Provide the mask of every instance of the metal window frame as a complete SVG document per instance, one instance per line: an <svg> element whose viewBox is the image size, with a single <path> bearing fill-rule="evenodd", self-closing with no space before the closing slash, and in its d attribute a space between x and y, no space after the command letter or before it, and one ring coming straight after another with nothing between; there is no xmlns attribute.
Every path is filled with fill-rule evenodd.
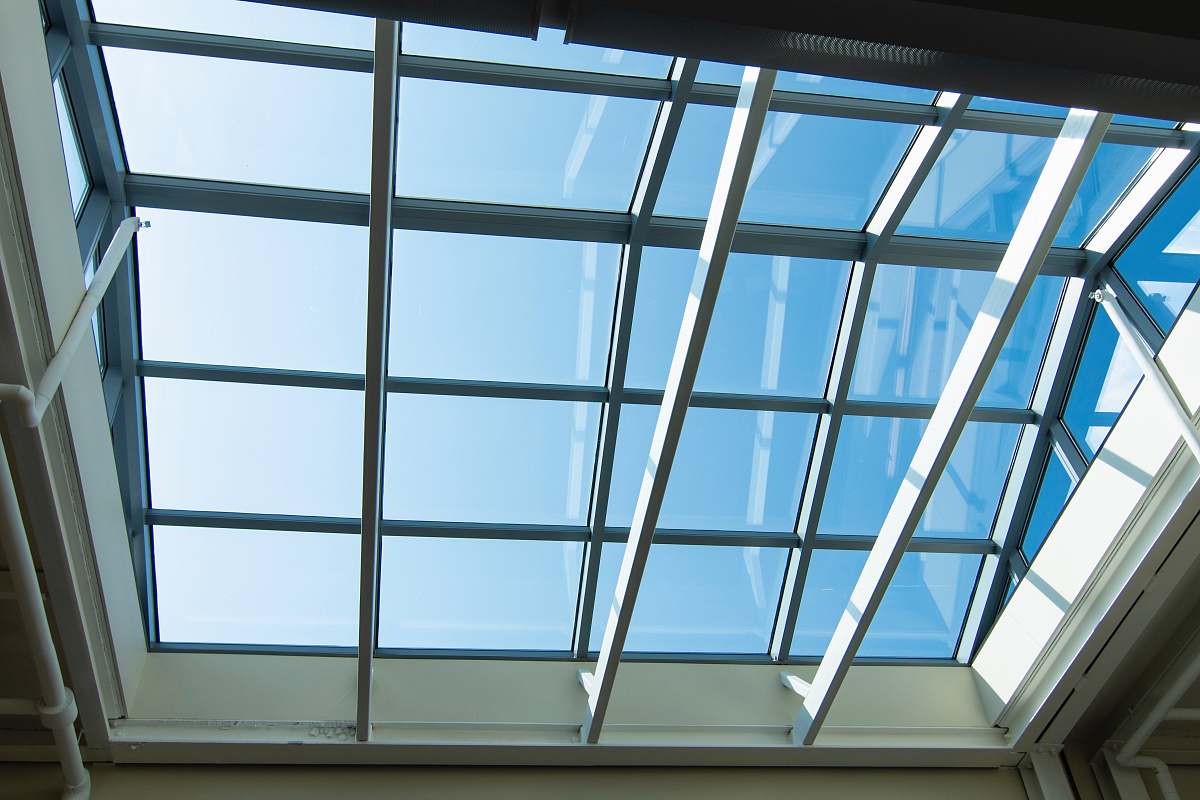
<svg viewBox="0 0 1200 800"><path fill-rule="evenodd" d="M81 252L104 242L134 205L368 226L370 203L367 195L129 174L99 46L115 46L371 73L374 55L365 51L92 23L88 0L48 0L48 68L62 79L80 107L80 137L93 185L78 224ZM1085 248L1052 248L1041 273L1068 277L1070 283L1030 409L977 409L973 418L1019 423L1026 427L989 540L914 539L909 550L982 553L988 575L979 579L957 660L967 662L999 607L1007 574L1025 572L1016 543L1036 493L1040 461L1052 445L1072 371L1083 343L1089 304L1066 302L1091 287L1200 154L1200 131L1111 125L1103 141L1190 150L1189 157L1165 186L1145 200L1112 246L1098 253ZM109 368L104 383L151 649L212 649L220 646L157 643L151 534L153 524L183 524L291 530L357 530L361 520L249 515L151 508L149 501L142 380L155 376L351 389L365 386L364 376L149 362L140 359L135 255L130 255L120 291L111 292L104 312ZM705 221L651 216L652 201L620 213L392 198L393 228L614 242L625 245L625 258L647 246L699 248ZM740 223L731 246L737 252L964 269L994 270L1005 252L1002 244ZM641 78L400 54L396 67L400 76L677 102L680 119L686 103L730 107L736 100L738 87L693 83L683 92L679 60L668 78ZM662 403L663 392L625 389L612 364L604 387L550 386L494 382L385 378L386 391L598 402L606 405ZM622 540L629 531L607 527L596 511L599 483L594 483L592 513L587 526L500 526L382 519L379 534L585 541L595 545L596 566L602 543ZM944 113L931 105L775 91L770 110L923 126L944 121ZM816 534L802 544L793 532L655 530L655 540L663 543L789 547L797 557L802 549L869 549L870 539ZM1057 135L1061 119L966 109L952 128L1047 137ZM690 406L796 411L829 416L836 406L829 399L695 393ZM845 401L838 414L929 417L933 405ZM586 660L591 613L581 613L584 603L594 603L594 575L586 582L572 651L545 656ZM630 654L624 660L770 662L772 655ZM671 156L671 141L649 155L638 185L646 184ZM428 654L376 649L376 657L472 657L467 651L438 651ZM814 659L792 657L772 646L776 661L816 664ZM637 282L627 276L619 297L633 298ZM918 660L859 659L865 663L922 663ZM273 652L278 649L236 646L233 652ZM520 650L478 657L525 658ZM607 437L597 450L602 465Z"/></svg>

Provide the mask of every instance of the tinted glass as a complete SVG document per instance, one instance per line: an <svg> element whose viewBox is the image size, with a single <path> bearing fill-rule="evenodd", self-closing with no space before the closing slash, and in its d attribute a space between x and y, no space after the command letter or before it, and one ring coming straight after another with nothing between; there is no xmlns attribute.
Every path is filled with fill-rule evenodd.
<svg viewBox="0 0 1200 800"><path fill-rule="evenodd" d="M1126 348L1120 343L1116 329L1103 311L1097 308L1063 413L1063 421L1088 460L1093 458L1130 398L1141 377L1141 372Z"/></svg>
<svg viewBox="0 0 1200 800"><path fill-rule="evenodd" d="M155 526L153 533L157 613L160 641L172 642L353 647L357 645L360 559L359 536L343 534Z"/></svg>
<svg viewBox="0 0 1200 800"><path fill-rule="evenodd" d="M599 420L599 405L586 403L406 394L391 394L387 404L384 486L384 514L387 518L443 521L542 524L582 524L586 521Z"/></svg>
<svg viewBox="0 0 1200 800"><path fill-rule="evenodd" d="M788 551L782 548L728 547L680 545L652 545L625 647L627 652L767 653ZM625 545L607 544L603 546L590 643L591 650L599 650L611 608Z"/></svg>
<svg viewBox="0 0 1200 800"><path fill-rule="evenodd" d="M328 13L283 7L265 3L231 0L92 0L95 19L101 22L303 43L372 50L374 46L374 21L370 17Z"/></svg>
<svg viewBox="0 0 1200 800"><path fill-rule="evenodd" d="M793 531L815 429L816 415L786 412L693 408L688 411L658 524L662 528ZM659 408L655 406L624 405L621 411L607 522L608 527L629 527L636 500L647 464L652 436Z"/></svg>
<svg viewBox="0 0 1200 800"><path fill-rule="evenodd" d="M362 507L363 392L338 390L147 378L145 382L146 425L151 494L155 507L213 511L358 517Z"/></svg>
<svg viewBox="0 0 1200 800"><path fill-rule="evenodd" d="M1036 103L981 97L974 97L968 107L975 109L1032 115L1065 118L1068 112L1067 108ZM1171 121L1159 119L1126 115L1114 115L1113 123L1140 125L1158 127L1174 127L1175 123Z"/></svg>
<svg viewBox="0 0 1200 800"><path fill-rule="evenodd" d="M103 48L130 171L223 180L361 192L368 190L371 131L371 75L362 73L144 51Z"/></svg>
<svg viewBox="0 0 1200 800"><path fill-rule="evenodd" d="M1193 169L1138 234L1116 261L1117 270L1130 286L1162 330L1168 331L1182 310L1200 278L1200 169Z"/></svg>
<svg viewBox="0 0 1200 800"><path fill-rule="evenodd" d="M849 274L847 262L732 253L726 267L696 383L696 391L821 396L824 392ZM625 385L644 388L662 388L665 384L697 261L696 251L647 247L642 257Z"/></svg>
<svg viewBox="0 0 1200 800"><path fill-rule="evenodd" d="M431 198L623 211L628 210L658 105L651 101L413 79L401 80L396 185L398 195Z"/></svg>
<svg viewBox="0 0 1200 800"><path fill-rule="evenodd" d="M1038 493L1021 545L1021 549L1027 560L1032 561L1041 547L1066 503L1074 482L1055 454L1050 453Z"/></svg>
<svg viewBox="0 0 1200 800"><path fill-rule="evenodd" d="M54 96L59 129L66 165L68 185L71 198L73 213L77 216L86 198L90 184L89 178L66 91L61 81L56 79L54 83Z"/></svg>
<svg viewBox="0 0 1200 800"><path fill-rule="evenodd" d="M406 23L403 27L402 52L409 54L615 74L663 78L667 76L672 59L668 56L577 44L563 45L564 31L550 28L540 28L536 39L451 28Z"/></svg>
<svg viewBox="0 0 1200 800"><path fill-rule="evenodd" d="M1006 242L1012 237L1055 140L1051 138L977 131L956 131L925 181L897 232L905 234ZM1150 148L1129 145L1103 144L1097 153L1053 243L1058 246L1077 247L1082 243L1154 151Z"/></svg>
<svg viewBox="0 0 1200 800"><path fill-rule="evenodd" d="M923 420L852 416L843 419L819 524L821 533L876 536L909 468L927 421ZM983 538L989 536L999 499L1007 478L1020 428L1017 424L970 422L966 427L938 484L916 531L917 536Z"/></svg>
<svg viewBox="0 0 1200 800"><path fill-rule="evenodd" d="M935 98L936 92L924 89L866 82L834 77L792 72L779 72L775 85L776 90L869 99L900 101L929 104ZM739 85L745 68L738 65L718 62L702 62L697 77L698 82Z"/></svg>
<svg viewBox="0 0 1200 800"><path fill-rule="evenodd" d="M362 373L365 361L367 229L363 227L138 208L138 215L151 222L153 228L136 238L143 355L146 359L319 371Z"/></svg>
<svg viewBox="0 0 1200 800"><path fill-rule="evenodd" d="M384 537L382 552L379 645L386 648L441 648L567 651L571 648L583 543L398 537Z"/></svg>
<svg viewBox="0 0 1200 800"><path fill-rule="evenodd" d="M876 271L851 387L851 396L861 399L906 402L937 402L971 327L995 278L992 272L882 265ZM1064 279L1041 275L1034 282L986 384L978 404L986 406L1027 407L1029 403L1059 303Z"/></svg>
<svg viewBox="0 0 1200 800"><path fill-rule="evenodd" d="M392 375L467 379L602 385L605 377L620 254L619 245L582 242L398 230L394 239L389 364Z"/></svg>
<svg viewBox="0 0 1200 800"><path fill-rule="evenodd" d="M770 112L756 154L740 218L744 221L848 229L861 229L911 140L916 127L889 123ZM693 104L687 108L655 211L660 214L685 217L707 217L733 109Z"/></svg>
<svg viewBox="0 0 1200 800"><path fill-rule="evenodd" d="M858 655L864 657L913 658L953 658L982 560L979 555L931 553L907 553L902 557L900 565L869 628ZM813 554L804 588L791 650L793 656L821 656L825 651L866 560L867 552L817 550Z"/></svg>

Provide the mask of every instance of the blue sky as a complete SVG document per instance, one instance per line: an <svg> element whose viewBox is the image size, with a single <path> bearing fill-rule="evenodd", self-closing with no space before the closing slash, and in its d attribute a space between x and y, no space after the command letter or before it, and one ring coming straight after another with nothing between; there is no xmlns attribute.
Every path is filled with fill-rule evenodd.
<svg viewBox="0 0 1200 800"><path fill-rule="evenodd" d="M364 363L366 230L359 227L146 209L154 228L138 237L143 355L147 359L360 374ZM618 244L399 231L395 235L388 373L393 376L603 386L622 257ZM369 182L370 75L107 48L104 53L131 171L362 193ZM403 196L627 212L658 107L651 101L401 79L395 191ZM356 517L361 507L362 392L348 390L255 386L150 378L145 390L152 503L161 508ZM387 408L384 512L386 519L586 526L603 408L597 403L392 394ZM154 533L160 628L163 640L354 646L357 628L358 539L354 535L159 527ZM384 647L566 650L570 645L583 556L582 543L388 537L383 548L379 643ZM824 393L851 266L845 262L738 253L730 259L697 383L699 391L819 397ZM689 413L660 522L661 527L791 532L815 437L816 416L797 412L694 409ZM744 221L861 230L916 131L913 126L772 112L767 116L742 214ZM766 652L788 555L781 548L655 545L627 647L645 651ZM872 293L850 396L886 402L935 402L991 280L988 272L880 265ZM1003 242L1010 236L1050 149L1050 139L981 132L956 133L901 224L900 233ZM981 563L978 555L907 554L863 649L863 655L951 657ZM819 532L869 537L877 530L924 427L921 420L850 416L841 431ZM372 47L372 21L240 2L93 0L97 20L364 49ZM987 537L1019 433L1015 425L971 423L931 501L919 534L965 538ZM668 57L561 44L561 33L546 31L535 41L412 25L403 32L404 53L654 77L668 74ZM627 374L630 388L662 388L695 262L695 251L649 248L643 254ZM1128 256L1118 265L1167 326L1199 275L1194 189L1142 241L1150 256ZM689 106L655 211L698 218L707 212L731 110ZM984 405L1026 408L1064 284L1060 278L1039 278L984 393ZM822 651L863 561L861 551L815 553L792 651L811 656ZM1078 247L1152 153L1148 148L1104 144L1055 243ZM1104 435L1096 414L1119 410L1131 386L1100 333L1092 334L1082 369L1093 389L1076 388L1067 425L1091 448ZM607 526L628 526L658 407L626 404L621 414ZM778 88L928 104L930 91L783 72ZM623 545L603 547L593 645L599 641ZM740 68L705 63L700 81L736 84ZM1038 525L1056 514L1062 482L1048 486ZM1060 110L977 100L975 106L1055 115Z"/></svg>

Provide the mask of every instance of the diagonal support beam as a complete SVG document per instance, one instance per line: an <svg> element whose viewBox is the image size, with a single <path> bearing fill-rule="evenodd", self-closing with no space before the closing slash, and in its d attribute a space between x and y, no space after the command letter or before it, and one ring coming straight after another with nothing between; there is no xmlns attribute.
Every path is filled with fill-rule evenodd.
<svg viewBox="0 0 1200 800"><path fill-rule="evenodd" d="M745 68L724 151L688 299L651 444L648 462L639 493L595 672L588 691L588 710L581 727L581 739L587 743L597 743L605 718L657 522L727 260L776 76L776 71Z"/></svg>
<svg viewBox="0 0 1200 800"><path fill-rule="evenodd" d="M866 227L868 243L862 259L852 266L848 297L843 312L826 397L831 411L820 416L814 448L815 458L800 506L795 531L802 545L790 555L780 604L772 638L771 655L775 661L785 663L789 660L792 641L841 425L847 409L849 391L880 249L891 239L922 185L939 158L971 100L970 96L943 92L936 101L939 112L938 123L921 128Z"/></svg>
<svg viewBox="0 0 1200 800"><path fill-rule="evenodd" d="M584 564L576 621L574 651L576 658L585 659L589 650L596 589L603 543L600 535L607 523L607 513L632 328L641 259L653 212L674 147L700 63L693 59L676 59L671 76L673 90L671 98L664 102L657 119L631 209L632 219L629 240L624 249L616 316L616 327L608 372L608 401L605 409L600 442L600 452L592 502L591 534Z"/></svg>
<svg viewBox="0 0 1200 800"><path fill-rule="evenodd" d="M364 417L363 486L358 661L358 691L356 721L357 740L366 742L370 739L371 701L371 684L376 637L383 487L384 435L390 296L392 230L392 200L395 172L395 146L397 103L397 64L400 42L400 23L378 19L375 30L369 231Z"/></svg>
<svg viewBox="0 0 1200 800"><path fill-rule="evenodd" d="M974 321L930 421L816 673L812 688L793 724L793 743L810 745L815 740L933 492L1046 255L1111 120L1111 114L1073 109L1064 123L978 315Z"/></svg>

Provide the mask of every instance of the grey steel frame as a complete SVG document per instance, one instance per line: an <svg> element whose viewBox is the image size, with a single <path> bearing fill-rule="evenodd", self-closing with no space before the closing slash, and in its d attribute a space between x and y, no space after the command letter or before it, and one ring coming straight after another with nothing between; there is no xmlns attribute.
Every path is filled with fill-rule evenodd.
<svg viewBox="0 0 1200 800"><path fill-rule="evenodd" d="M663 392L628 389L617 379L618 355L628 351L630 326L620 324L635 300L637 259L643 246L698 248L705 221L652 217L655 172L665 168L685 103L733 106L738 87L693 83L695 73L678 60L668 79L641 78L402 55L395 65L400 76L669 101L661 113L631 213L592 212L394 197L391 224L403 228L622 243L625 248L608 378L603 388L388 377L386 391L597 402L606 406L588 526L513 526L382 520L381 535L460 536L590 542L572 657L586 660L598 555L603 542L622 541L629 531L604 525L606 447L623 403L659 404ZM129 174L99 48L113 46L364 72L372 72L372 52L94 23L87 0L49 0L48 68L66 82L80 118L80 134L94 186L77 223L82 254L110 238L116 222L136 206L367 225L371 202L367 195ZM165 645L156 642L152 534L154 524L358 532L361 520L216 513L150 507L141 381L148 376L359 390L365 386L364 376L141 361L133 255L118 290L104 304L108 366L104 385L151 646L157 649L220 649L209 645ZM1063 340L1047 352L1039 385L1047 385L1046 397L1028 409L976 409L972 418L1021 423L1032 445L1017 454L991 539L979 541L914 539L909 550L981 554L991 579L979 583L959 649L959 661L968 661L1001 600L1009 569L1024 574L1017 544L1053 444L1080 472L1086 465L1058 418L1086 331L1090 304L1077 302L1168 192L1170 184L1147 204L1115 245L1099 256L1080 249L1052 248L1041 273L1071 278L1059 317ZM980 270L995 270L1006 248L1000 244L739 223L731 248L738 252ZM944 120L945 112L928 105L774 92L770 110L932 126ZM830 399L696 393L691 406L797 411L819 414L929 417L934 406ZM800 539L792 532L655 530L655 542L786 547L800 554ZM1053 137L1062 123L1056 119L966 109L952 128ZM1195 161L1200 133L1117 124L1107 130L1105 142L1190 148ZM628 654L629 660L770 661L770 655ZM813 535L802 546L817 549L870 549L871 538ZM778 642L792 612L790 602L782 604L772 642ZM786 647L772 646L775 660L815 664L814 658L788 656ZM421 651L378 650L376 655L422 657ZM234 647L242 652L292 652L291 648ZM840 368L852 375L855 351L849 348ZM472 656L473 651L431 651L427 655ZM815 508L806 504L797 519L815 519ZM516 650L479 657L526 657ZM813 459L829 459L824 447Z"/></svg>

